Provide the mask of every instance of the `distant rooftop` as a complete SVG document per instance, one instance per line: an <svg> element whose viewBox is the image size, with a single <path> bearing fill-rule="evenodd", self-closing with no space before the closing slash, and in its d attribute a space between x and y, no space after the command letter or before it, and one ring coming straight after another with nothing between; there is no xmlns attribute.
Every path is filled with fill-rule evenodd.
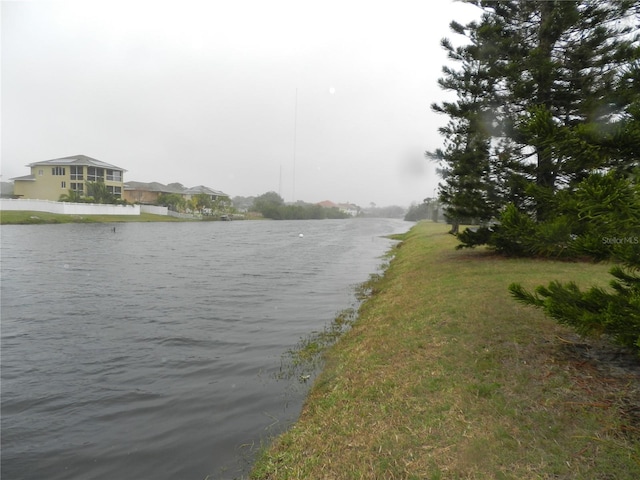
<svg viewBox="0 0 640 480"><path fill-rule="evenodd" d="M126 171L125 169L110 164L84 155L75 155L73 156L65 157L32 163L27 165L29 167L44 165L75 165L90 166L102 168Z"/></svg>
<svg viewBox="0 0 640 480"><path fill-rule="evenodd" d="M220 191L214 190L208 187L201 185L197 186L186 189L183 193L191 195L195 195L204 193L208 195L223 196L228 197L228 195Z"/></svg>
<svg viewBox="0 0 640 480"><path fill-rule="evenodd" d="M157 182L149 182L127 181L124 185L124 190L142 190L154 192L167 193L183 193L186 188L179 184L173 184L165 185L161 183Z"/></svg>
<svg viewBox="0 0 640 480"><path fill-rule="evenodd" d="M14 181L16 180L21 181L35 181L36 179L35 175L26 175L24 176L14 177L10 179Z"/></svg>
<svg viewBox="0 0 640 480"><path fill-rule="evenodd" d="M224 197L228 197L228 195L222 192L202 185L189 188L185 187L179 183L172 183L167 185L157 182L145 182L129 181L124 184L124 190L141 190L164 193L177 193L187 195L195 195L204 193L204 194Z"/></svg>

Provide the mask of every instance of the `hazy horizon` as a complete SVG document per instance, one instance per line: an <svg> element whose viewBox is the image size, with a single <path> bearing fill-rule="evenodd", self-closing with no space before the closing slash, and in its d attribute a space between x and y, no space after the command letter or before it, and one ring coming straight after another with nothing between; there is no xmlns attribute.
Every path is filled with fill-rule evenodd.
<svg viewBox="0 0 640 480"><path fill-rule="evenodd" d="M479 14L475 7L447 0L428 3L412 0L393 3L356 1L307 4L291 1L260 2L253 0L236 2L76 1L2 1L2 147L2 181L29 174L28 163L81 154L125 168L125 182L132 181L205 185L233 196L257 196L273 190L288 202L298 200L314 203L326 200L342 203L408 206L434 194L438 181L433 163L424 158L424 151L437 149L443 142L436 130L448 120L430 111L430 104L445 97L436 82L447 59L439 43L442 37L456 38L447 27L452 20L467 22Z"/></svg>

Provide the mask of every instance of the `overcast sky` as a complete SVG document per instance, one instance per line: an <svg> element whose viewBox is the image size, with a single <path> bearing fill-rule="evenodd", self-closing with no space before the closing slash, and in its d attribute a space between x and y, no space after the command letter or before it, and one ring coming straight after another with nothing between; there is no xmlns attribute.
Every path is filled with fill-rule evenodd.
<svg viewBox="0 0 640 480"><path fill-rule="evenodd" d="M447 28L451 20L466 22L479 15L475 7L447 0L327 0L312 2L302 0L120 1L2 1L1 140L2 181L30 173L27 164L81 153L126 169L125 180L179 182L188 187L202 184L234 196L252 196L275 190L286 200L350 202L363 206L411 205L433 195L438 182L433 164L424 158L424 152L442 145L437 130L447 119L430 111L430 104L445 98L436 83L447 56L438 43L442 37L456 38Z"/></svg>

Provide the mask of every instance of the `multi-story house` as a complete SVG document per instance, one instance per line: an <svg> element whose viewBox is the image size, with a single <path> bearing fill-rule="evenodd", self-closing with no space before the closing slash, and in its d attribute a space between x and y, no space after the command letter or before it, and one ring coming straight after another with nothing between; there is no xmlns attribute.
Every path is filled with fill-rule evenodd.
<svg viewBox="0 0 640 480"><path fill-rule="evenodd" d="M174 193L182 196L185 189L185 187L178 183L176 183L165 185L158 182L142 182L132 181L124 183L123 198L130 203L157 205L161 194L170 194Z"/></svg>
<svg viewBox="0 0 640 480"><path fill-rule="evenodd" d="M143 182L129 181L124 186L124 199L131 203L152 204L157 204L161 194L177 194L181 196L186 200L190 200L197 195L202 194L206 194L213 202L219 198L229 198L228 194L202 185L194 187L188 188L179 183L173 183L166 185L156 182L147 183Z"/></svg>
<svg viewBox="0 0 640 480"><path fill-rule="evenodd" d="M39 199L56 201L64 194L68 194L70 190L84 195L87 193L86 182L103 182L111 194L118 198L122 198L123 190L123 174L126 170L121 168L84 155L77 155L33 163L26 165L31 168L31 175L13 178L14 184L14 196L21 198Z"/></svg>
<svg viewBox="0 0 640 480"><path fill-rule="evenodd" d="M216 190L210 188L202 185L197 186L189 188L184 190L183 194L185 199L189 200L197 195L204 194L210 197L211 201L215 201L220 198L229 198L229 195L223 192Z"/></svg>

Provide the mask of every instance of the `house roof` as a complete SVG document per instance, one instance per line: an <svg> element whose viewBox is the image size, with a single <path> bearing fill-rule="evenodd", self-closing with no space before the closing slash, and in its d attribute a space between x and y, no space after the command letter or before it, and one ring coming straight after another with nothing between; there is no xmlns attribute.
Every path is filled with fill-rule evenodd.
<svg viewBox="0 0 640 480"><path fill-rule="evenodd" d="M53 166L60 165L73 165L92 166L96 167L126 171L125 169L110 164L84 155L75 155L73 156L65 157L28 164L27 166L30 167L41 165L49 165Z"/></svg>
<svg viewBox="0 0 640 480"><path fill-rule="evenodd" d="M218 191L202 185L194 187L187 188L178 183L174 183L167 185L162 184L158 182L142 182L132 181L124 183L124 190L139 190L164 193L177 193L185 195L195 195L205 193L203 194L228 197L228 195L220 191Z"/></svg>
<svg viewBox="0 0 640 480"><path fill-rule="evenodd" d="M182 194L186 188L178 186L180 184L175 184L165 185L158 182L145 182L129 181L124 184L124 190L141 190L154 192L167 193L178 193Z"/></svg>
<svg viewBox="0 0 640 480"><path fill-rule="evenodd" d="M347 209L358 210L359 208L357 205L349 203L342 203L337 206L340 208Z"/></svg>
<svg viewBox="0 0 640 480"><path fill-rule="evenodd" d="M15 177L11 178L11 180L16 181L35 181L36 179L35 175L24 175L26 176Z"/></svg>
<svg viewBox="0 0 640 480"><path fill-rule="evenodd" d="M208 187L201 185L193 187L187 189L182 193L192 195L202 194L203 193L209 195L221 196L228 197L228 195L220 191L214 190Z"/></svg>

